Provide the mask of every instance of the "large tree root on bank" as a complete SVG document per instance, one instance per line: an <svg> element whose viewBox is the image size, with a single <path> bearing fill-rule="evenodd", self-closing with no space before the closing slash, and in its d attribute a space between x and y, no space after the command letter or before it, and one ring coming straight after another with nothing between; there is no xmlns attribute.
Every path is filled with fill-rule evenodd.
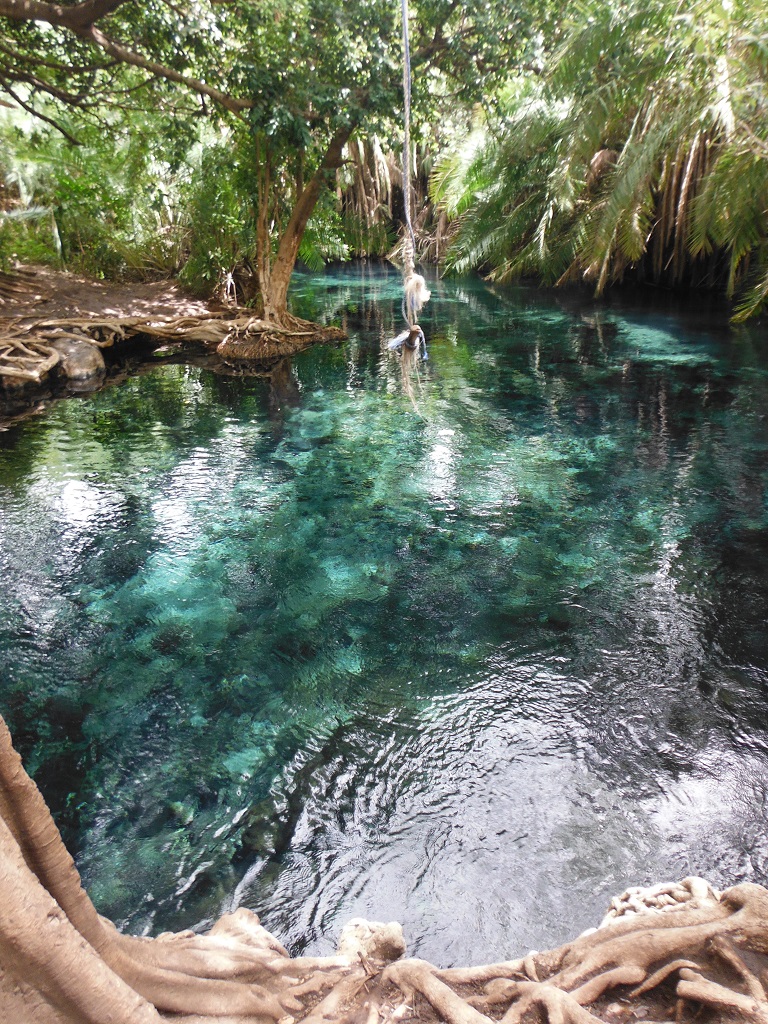
<svg viewBox="0 0 768 1024"><path fill-rule="evenodd" d="M246 362L269 365L314 343L343 339L347 335L338 328L319 325L284 313L276 320L266 320L243 308L201 315L172 318L103 318L31 319L27 317L0 318L0 380L40 382L59 361L59 354L51 344L59 339L91 344L103 349L128 339L142 337L165 343L186 342L201 344L213 349L226 361L238 363Z"/></svg>
<svg viewBox="0 0 768 1024"><path fill-rule="evenodd" d="M21 297L28 301L39 301L43 299L43 295L38 292L35 272L20 267L12 272L0 271L0 308L8 302L18 301Z"/></svg>
<svg viewBox="0 0 768 1024"><path fill-rule="evenodd" d="M224 915L207 936L185 933L149 939L121 935L91 904L42 797L24 769L0 717L0 1019L18 1024L157 1024L165 1019L187 1024L357 1024L401 1024L410 1020L455 1024L595 1024L599 1021L733 1021L768 1024L768 889L744 883L717 895L701 879L624 894L602 926L555 950L493 965L440 970L422 960L398 959L405 950L400 926L352 923L344 930L337 957L291 957L248 909Z"/></svg>

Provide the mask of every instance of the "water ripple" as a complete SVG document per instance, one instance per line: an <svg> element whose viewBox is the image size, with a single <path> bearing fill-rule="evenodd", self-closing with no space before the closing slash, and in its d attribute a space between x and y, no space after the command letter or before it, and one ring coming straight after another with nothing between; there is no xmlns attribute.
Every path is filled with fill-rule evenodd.
<svg viewBox="0 0 768 1024"><path fill-rule="evenodd" d="M122 386L52 408L49 415L0 434L0 706L57 816L99 909L135 932L204 925L227 907L250 905L293 950L330 951L342 922L353 914L404 921L411 949L439 963L497 959L556 943L596 921L609 897L629 885L698 872L723 885L740 878L768 881L764 820L768 785L768 524L764 498L768 484L768 383L761 346L735 348L652 312L588 311L524 292L490 294L479 282L435 282L428 364L416 379L385 351L397 318L397 278L369 270L311 279L313 309L349 325L349 346L309 350L271 380L218 378L192 367L160 366Z"/></svg>

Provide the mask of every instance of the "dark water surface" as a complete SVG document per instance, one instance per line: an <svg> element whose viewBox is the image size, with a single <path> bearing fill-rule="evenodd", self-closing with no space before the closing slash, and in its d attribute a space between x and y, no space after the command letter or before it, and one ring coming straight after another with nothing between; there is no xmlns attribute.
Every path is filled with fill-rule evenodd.
<svg viewBox="0 0 768 1024"><path fill-rule="evenodd" d="M298 279L293 298L301 312L345 320L351 342L307 352L270 382L166 364L90 398L60 402L44 416L0 433L0 706L63 829L98 908L135 932L198 924L237 904L252 907L293 950L330 951L342 923L353 915L403 922L412 951L441 964L497 959L557 943L597 921L609 897L626 886L699 873L721 886L741 878L768 882L768 510L768 346L763 329L730 335L702 310L684 315L635 305L596 308L520 290L494 295L478 282L438 282L425 321L431 361L406 379L384 344L399 327L400 279L394 272L361 267Z"/></svg>

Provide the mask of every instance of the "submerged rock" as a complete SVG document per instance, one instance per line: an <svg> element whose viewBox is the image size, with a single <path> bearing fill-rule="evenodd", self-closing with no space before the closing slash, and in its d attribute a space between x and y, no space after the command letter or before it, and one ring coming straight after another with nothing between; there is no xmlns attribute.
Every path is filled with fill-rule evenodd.
<svg viewBox="0 0 768 1024"><path fill-rule="evenodd" d="M99 348L95 345L86 341L79 341L73 338L61 338L51 341L50 347L59 352L60 356L59 366L63 374L71 381L80 382L100 378L105 371L105 361Z"/></svg>

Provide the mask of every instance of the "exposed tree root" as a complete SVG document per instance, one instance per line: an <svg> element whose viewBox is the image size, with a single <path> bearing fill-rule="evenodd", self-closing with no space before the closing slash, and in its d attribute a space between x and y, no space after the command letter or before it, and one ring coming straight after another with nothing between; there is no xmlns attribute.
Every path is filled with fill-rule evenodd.
<svg viewBox="0 0 768 1024"><path fill-rule="evenodd" d="M223 916L205 937L188 932L151 939L123 936L93 908L38 789L24 771L4 722L0 720L0 1019L26 1024L155 1024L166 1019L185 1024L315 1024L396 1024L415 1021L461 1024L577 1024L634 1020L768 1023L768 890L753 884L740 884L719 895L698 878L650 890L630 890L614 903L611 915L601 926L557 949L482 967L439 969L420 959L398 959L406 949L399 926L351 922L342 935L338 957L292 957L248 909Z"/></svg>
<svg viewBox="0 0 768 1024"><path fill-rule="evenodd" d="M40 382L59 361L59 353L50 346L53 341L67 339L107 348L127 339L139 337L151 338L161 342L180 341L198 343L212 348L227 362L255 362L265 366L303 349L314 343L342 339L347 336L338 328L318 325L285 313L276 321L263 319L246 310L236 309L202 315L171 318L124 317L118 318L99 318L31 319L26 317L0 318L0 380Z"/></svg>
<svg viewBox="0 0 768 1024"><path fill-rule="evenodd" d="M60 360L60 354L35 337L24 338L20 337L1 336L0 341L0 376L19 381L40 382Z"/></svg>
<svg viewBox="0 0 768 1024"><path fill-rule="evenodd" d="M343 339L347 336L341 329L334 327L325 327L299 318L284 312L278 321L255 318L241 318L231 323L228 331L215 350L226 361L251 361L259 363L270 363L301 350L311 344Z"/></svg>
<svg viewBox="0 0 768 1024"><path fill-rule="evenodd" d="M28 301L41 300L43 295L37 294L36 273L20 267L12 272L0 271L0 307L17 300L22 297Z"/></svg>

